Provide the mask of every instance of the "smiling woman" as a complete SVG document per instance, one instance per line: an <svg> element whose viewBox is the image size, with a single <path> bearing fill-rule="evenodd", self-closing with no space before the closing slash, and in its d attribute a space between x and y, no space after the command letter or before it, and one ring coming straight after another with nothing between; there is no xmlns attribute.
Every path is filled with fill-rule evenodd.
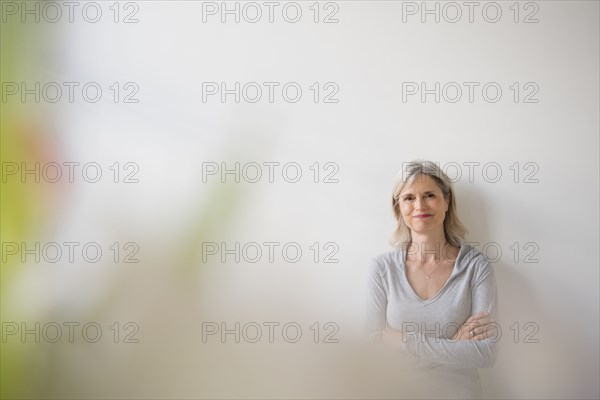
<svg viewBox="0 0 600 400"><path fill-rule="evenodd" d="M494 318L497 318L497 290L494 272L486 257L464 242L465 229L456 215L456 198L450 181L434 162L416 161L406 164L394 186L392 204L397 226L390 242L396 249L373 258L369 270L369 290L367 316L368 332L371 338L377 338L399 351L401 356L414 360L414 367L428 389L427 396L482 398L483 394L477 367L492 367L496 361L498 335Z"/></svg>

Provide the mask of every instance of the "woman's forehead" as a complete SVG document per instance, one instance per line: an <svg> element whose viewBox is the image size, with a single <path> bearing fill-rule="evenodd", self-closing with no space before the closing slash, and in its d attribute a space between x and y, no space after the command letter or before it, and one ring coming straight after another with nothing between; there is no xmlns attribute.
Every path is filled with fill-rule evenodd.
<svg viewBox="0 0 600 400"><path fill-rule="evenodd" d="M429 176L425 174L421 174L416 176L412 182L405 187L402 191L402 193L413 190L426 191L434 191L439 190L439 188L435 181Z"/></svg>

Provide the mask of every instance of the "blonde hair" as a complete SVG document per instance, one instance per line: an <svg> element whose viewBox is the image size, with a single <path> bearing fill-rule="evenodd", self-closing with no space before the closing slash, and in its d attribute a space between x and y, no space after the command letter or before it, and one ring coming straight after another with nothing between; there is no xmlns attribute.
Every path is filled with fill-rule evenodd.
<svg viewBox="0 0 600 400"><path fill-rule="evenodd" d="M460 247L467 233L467 229L460 221L457 215L456 206L456 199L452 185L452 181L448 177L436 163L430 161L420 160L415 160L411 162L404 163L402 168L395 180L392 193L392 206L395 218L397 222L397 227L390 239L390 244L394 247L399 247L407 251L412 242L411 230L406 224L401 214L399 200L400 193L408 186L412 184L418 176L426 175L431 177L436 183L441 190L445 199L450 201L444 221L444 232L447 242L453 246Z"/></svg>

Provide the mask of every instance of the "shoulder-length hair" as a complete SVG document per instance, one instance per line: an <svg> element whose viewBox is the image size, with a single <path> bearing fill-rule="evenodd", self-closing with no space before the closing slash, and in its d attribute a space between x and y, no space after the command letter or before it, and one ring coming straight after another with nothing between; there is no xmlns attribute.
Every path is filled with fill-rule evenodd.
<svg viewBox="0 0 600 400"><path fill-rule="evenodd" d="M392 206L395 218L397 222L397 226L390 239L390 243L393 247L400 248L406 251L411 244L412 240L411 230L406 224L401 214L399 200L400 194L405 188L413 183L417 177L424 175L430 176L436 183L441 190L445 199L449 201L449 206L444 221L444 229L445 237L448 243L454 246L460 247L467 233L467 229L460 221L457 215L456 206L456 197L453 189L452 182L448 177L436 163L430 161L420 160L416 160L411 162L405 163L395 179L392 195Z"/></svg>

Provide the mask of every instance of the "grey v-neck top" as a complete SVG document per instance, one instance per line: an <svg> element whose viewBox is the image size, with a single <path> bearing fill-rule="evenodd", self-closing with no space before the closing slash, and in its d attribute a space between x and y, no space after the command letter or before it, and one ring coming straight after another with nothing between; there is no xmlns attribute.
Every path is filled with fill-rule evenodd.
<svg viewBox="0 0 600 400"><path fill-rule="evenodd" d="M483 312L489 312L491 318L498 322L497 289L494 271L487 259L477 250L469 244L463 243L459 251L451 275L439 292L429 299L421 299L414 291L406 278L404 250L397 249L372 258L368 270L367 333L374 336L384 330L387 324L391 328L407 332L406 347L400 354L410 361L414 367L423 371L435 371L436 379L446 377L456 388L455 392L468 397L476 397L481 395L480 380L476 368L483 367L492 367L495 363L501 331L496 330L494 335L486 339L476 341L451 339L458 329L471 315Z"/></svg>

